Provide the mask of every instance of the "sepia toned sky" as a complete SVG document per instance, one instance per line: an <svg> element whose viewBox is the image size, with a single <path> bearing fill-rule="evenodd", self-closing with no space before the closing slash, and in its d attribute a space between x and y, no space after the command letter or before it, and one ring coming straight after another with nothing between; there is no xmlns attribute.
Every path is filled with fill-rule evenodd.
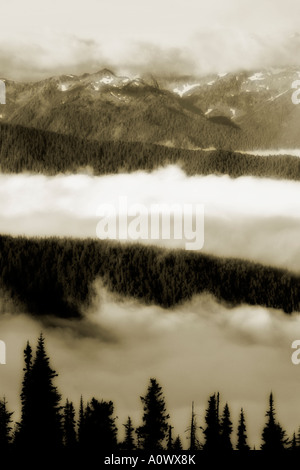
<svg viewBox="0 0 300 470"><path fill-rule="evenodd" d="M36 0L12 0L1 5L0 56L0 76L18 79L37 79L55 73L70 73L91 72L105 66L110 66L118 71L136 74L149 71L163 74L170 73L203 73L229 71L234 69L291 64L298 62L300 37L297 33L300 5L297 0L213 0L150 0L87 0L83 2L67 0L40 1Z"/></svg>

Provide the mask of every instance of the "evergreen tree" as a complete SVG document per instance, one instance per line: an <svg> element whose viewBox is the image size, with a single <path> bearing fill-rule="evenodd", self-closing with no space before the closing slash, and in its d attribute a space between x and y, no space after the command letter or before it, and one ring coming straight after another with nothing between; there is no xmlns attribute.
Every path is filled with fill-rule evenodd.
<svg viewBox="0 0 300 470"><path fill-rule="evenodd" d="M293 434L292 442L291 440L290 450L296 451L297 449L298 451L297 446L297 441L295 431Z"/></svg>
<svg viewBox="0 0 300 470"><path fill-rule="evenodd" d="M232 430L232 423L230 419L230 413L229 408L227 402L224 407L224 408L221 420L220 429L220 443L222 451L229 451L233 450L233 449L230 436L231 436Z"/></svg>
<svg viewBox="0 0 300 470"><path fill-rule="evenodd" d="M286 433L278 422L276 422L275 415L274 401L272 391L269 397L269 408L266 414L268 418L265 426L262 433L262 441L261 450L271 452L281 451L285 449L288 442L286 435Z"/></svg>
<svg viewBox="0 0 300 470"><path fill-rule="evenodd" d="M175 452L179 452L183 450L183 448L181 440L179 434L174 441L173 447L173 451Z"/></svg>
<svg viewBox="0 0 300 470"><path fill-rule="evenodd" d="M247 444L247 440L246 427L244 413L242 407L240 414L237 437L237 450L242 451L249 451L250 449L249 445Z"/></svg>
<svg viewBox="0 0 300 470"><path fill-rule="evenodd" d="M147 451L157 451L163 449L163 441L167 438L168 430L168 423L169 415L166 411L165 399L163 398L162 388L154 378L151 378L146 395L141 398L144 413L143 416L143 425L138 428L139 431L142 448Z"/></svg>
<svg viewBox="0 0 300 470"><path fill-rule="evenodd" d="M188 429L190 432L190 436L189 440L190 440L189 450L191 451L200 450L201 447L199 442L197 438L196 429L197 429L196 418L194 411L194 402L192 402L192 407L191 424L189 428Z"/></svg>
<svg viewBox="0 0 300 470"><path fill-rule="evenodd" d="M298 431L296 435L296 450L300 451L300 428L299 426Z"/></svg>
<svg viewBox="0 0 300 470"><path fill-rule="evenodd" d="M167 446L167 450L170 451L173 449L173 443L172 430L173 428L170 424L168 430Z"/></svg>
<svg viewBox="0 0 300 470"><path fill-rule="evenodd" d="M73 403L68 401L68 398L64 407L63 416L63 438L64 444L67 449L74 449L76 446L77 442L75 426L75 412L74 408Z"/></svg>
<svg viewBox="0 0 300 470"><path fill-rule="evenodd" d="M206 427L204 430L205 442L203 448L203 450L209 451L213 451L220 448L220 427L218 411L219 409L219 393L217 396L217 399L215 393L214 395L210 396L208 403L208 408L207 408L205 417Z"/></svg>
<svg viewBox="0 0 300 470"><path fill-rule="evenodd" d="M60 447L62 443L61 415L60 413L61 409L59 405L61 397L53 383L53 379L57 376L56 372L52 370L49 364L49 359L45 351L44 338L42 333L38 340L34 361L32 363L32 351L28 342L24 352L25 362L24 376L21 395L22 407L22 414L20 426L16 438L16 444L29 448L52 449Z"/></svg>
<svg viewBox="0 0 300 470"><path fill-rule="evenodd" d="M134 435L133 437L134 432L134 429L132 425L132 421L130 417L128 417L126 424L122 425L125 427L125 439L123 445L124 450L128 451L132 451L135 450Z"/></svg>
<svg viewBox="0 0 300 470"><path fill-rule="evenodd" d="M83 402L83 398L81 395L80 402L79 414L78 425L78 443L81 448L84 444L85 434L85 412Z"/></svg>
<svg viewBox="0 0 300 470"><path fill-rule="evenodd" d="M101 402L94 398L92 398L91 402L87 404L84 416L84 431L83 446L89 450L106 451L104 452L113 451L117 448L117 428L115 424L115 418L113 418L114 408L112 401L106 402L102 400Z"/></svg>
<svg viewBox="0 0 300 470"><path fill-rule="evenodd" d="M11 425L12 421L11 417L13 413L14 412L9 412L7 409L7 403L5 397L0 401L0 452L4 450L7 450L11 441L11 432L12 428Z"/></svg>
<svg viewBox="0 0 300 470"><path fill-rule="evenodd" d="M31 429L30 412L31 407L30 403L31 395L30 390L31 382L32 360L32 349L28 341L25 348L24 353L24 360L25 366L23 369L24 374L23 378L21 394L21 420L18 424L17 422L14 440L17 445L25 446L29 444L32 433Z"/></svg>

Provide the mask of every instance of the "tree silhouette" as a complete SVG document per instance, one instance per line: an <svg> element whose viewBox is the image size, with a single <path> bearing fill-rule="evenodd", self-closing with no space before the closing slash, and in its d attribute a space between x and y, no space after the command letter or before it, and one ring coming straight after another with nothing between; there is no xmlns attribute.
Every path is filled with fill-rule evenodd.
<svg viewBox="0 0 300 470"><path fill-rule="evenodd" d="M297 446L298 448L297 444L297 440L295 432L294 431L290 446L290 450L296 451L298 450Z"/></svg>
<svg viewBox="0 0 300 470"><path fill-rule="evenodd" d="M220 425L220 442L222 451L229 451L233 450L233 449L230 437L232 432L232 423L230 419L230 413L228 404L226 403L224 407Z"/></svg>
<svg viewBox="0 0 300 470"><path fill-rule="evenodd" d="M124 424L123 425L125 428L125 438L122 447L127 451L131 451L135 450L134 435L134 429L132 425L132 421L130 417L128 417L127 422Z"/></svg>
<svg viewBox="0 0 300 470"><path fill-rule="evenodd" d="M22 404L22 417L20 426L21 434L20 442L22 446L37 447L43 449L54 449L60 447L62 443L61 412L60 401L61 397L53 383L54 378L57 376L56 372L50 367L49 360L45 350L44 339L42 333L38 340L35 357L33 363L31 360L31 349L29 343L24 351L25 361L24 377L21 396ZM19 443L17 438L16 443Z"/></svg>
<svg viewBox="0 0 300 470"><path fill-rule="evenodd" d="M117 429L115 423L115 418L112 417L114 412L114 407L112 402L100 401L94 398L92 398L91 402L87 404L84 415L84 432L82 437L83 447L90 449L98 449L106 452L115 450L117 447Z"/></svg>
<svg viewBox="0 0 300 470"><path fill-rule="evenodd" d="M168 430L167 446L167 450L170 451L173 449L173 441L172 430L173 428L170 424Z"/></svg>
<svg viewBox="0 0 300 470"><path fill-rule="evenodd" d="M300 451L300 428L299 426L298 431L296 435L296 450L299 451Z"/></svg>
<svg viewBox="0 0 300 470"><path fill-rule="evenodd" d="M246 428L245 419L244 415L243 408L241 408L240 416L239 420L237 436L237 450L242 451L249 451L250 449L249 445L247 443L247 439Z"/></svg>
<svg viewBox="0 0 300 470"><path fill-rule="evenodd" d="M85 417L84 410L83 399L81 395L80 402L79 414L78 425L78 443L81 448L84 444L85 426Z"/></svg>
<svg viewBox="0 0 300 470"><path fill-rule="evenodd" d="M24 353L25 363L21 394L21 421L15 425L14 442L15 448L31 452L37 448L48 454L63 447L76 451L77 444L75 410L72 402L67 399L64 407L60 406L60 395L53 383L56 373L50 366L50 361L45 350L44 338L42 333L38 339L34 360L31 347L28 341ZM166 444L169 451L180 452L183 447L179 436L174 440L172 434L172 426L168 424L169 417L167 413L162 388L155 379L151 378L145 397L140 397L143 405L143 425L134 430L130 416L125 424L125 440L118 445L113 402L99 401L94 398L84 406L82 396L80 400L78 427L78 441L81 451L102 451L109 452L119 449L131 452L140 449L153 452L163 450ZM221 418L219 416L219 393L209 397L205 418L206 427L202 430L206 439L202 450L217 451L227 451L233 449L231 441L232 425L228 403L225 404ZM276 419L273 393L269 394L269 408L266 413L267 420L262 432L262 451L275 452L287 450L300 450L300 429L289 441L285 431ZM0 400L0 452L11 447L12 439L12 412L8 411L6 399ZM244 412L241 407L237 432L237 442L236 449L240 451L249 451ZM199 450L199 445L195 434L197 429L193 405L190 432L190 451ZM138 441L136 446L134 440L134 432L137 434Z"/></svg>
<svg viewBox="0 0 300 470"><path fill-rule="evenodd" d="M30 414L32 406L31 406L30 402L32 398L31 394L31 390L32 354L32 349L28 340L24 352L24 360L25 366L23 369L24 375L22 384L21 397L21 419L20 423L17 423L15 434L15 443L19 446L27 446L30 442L32 434L31 425L31 418Z"/></svg>
<svg viewBox="0 0 300 470"><path fill-rule="evenodd" d="M174 452L179 452L183 450L183 448L181 440L179 434L174 441L173 448Z"/></svg>
<svg viewBox="0 0 300 470"><path fill-rule="evenodd" d="M189 440L190 440L189 450L191 451L200 450L201 446L197 438L196 430L197 430L196 416L194 412L194 402L192 402L192 409L191 420L191 424L187 430L190 431L190 436Z"/></svg>
<svg viewBox="0 0 300 470"><path fill-rule="evenodd" d="M11 444L11 432L12 428L11 425L12 421L11 417L14 413L7 410L7 403L5 397L0 401L0 451L7 450L9 447L10 442Z"/></svg>
<svg viewBox="0 0 300 470"><path fill-rule="evenodd" d="M272 391L269 397L269 408L266 414L268 418L265 426L262 433L262 441L261 450L271 452L284 451L289 442L288 438L286 437L286 433L281 426L275 419L275 414L274 401Z"/></svg>
<svg viewBox="0 0 300 470"><path fill-rule="evenodd" d="M165 399L163 398L162 388L154 378L151 378L146 395L140 398L143 404L144 415L143 413L143 425L138 428L139 435L141 443L143 449L149 451L157 451L163 449L163 442L166 438L168 433L168 423L169 415L166 411Z"/></svg>
<svg viewBox="0 0 300 470"><path fill-rule="evenodd" d="M208 408L207 408L205 417L206 427L203 431L205 438L205 442L202 450L211 451L219 449L220 445L220 434L219 409L219 394L217 394L217 399L215 394L210 397L208 403Z"/></svg>
<svg viewBox="0 0 300 470"><path fill-rule="evenodd" d="M67 398L64 408L63 413L63 438L64 446L68 449L73 449L75 448L77 443L77 439L75 427L76 424L75 419L75 410L72 402L69 402Z"/></svg>

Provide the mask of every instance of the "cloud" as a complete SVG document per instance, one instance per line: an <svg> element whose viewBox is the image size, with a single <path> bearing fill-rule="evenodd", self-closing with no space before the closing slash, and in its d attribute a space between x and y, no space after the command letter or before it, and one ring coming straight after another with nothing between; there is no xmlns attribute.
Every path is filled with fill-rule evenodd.
<svg viewBox="0 0 300 470"><path fill-rule="evenodd" d="M204 204L204 245L202 252L220 256L244 258L267 264L286 268L299 272L300 268L300 243L298 234L300 229L300 182L242 177L233 180L227 176L200 176L188 177L179 167L171 166L151 173L141 172L98 177L90 175L60 175L53 177L38 175L0 175L0 232L14 235L39 236L68 236L81 238L90 237L96 238L96 229L100 218L98 214L101 204L111 204L119 214L121 197L126 198L128 208L137 203L142 204L151 216L151 207L155 204L166 204L168 208L177 203L181 208L185 204ZM143 240L146 244L157 243L170 248L184 248L188 238L174 240L171 235L171 240Z"/></svg>
<svg viewBox="0 0 300 470"><path fill-rule="evenodd" d="M298 0L277 0L276 7L269 0L259 1L215 0L209 2L190 0L189 7L181 1L155 1L150 4L134 1L124 3L117 0L101 5L94 0L87 0L84 5L64 1L52 2L42 9L36 4L36 0L29 0L25 3L17 0L6 6L6 13L0 33L0 49L1 77L20 80L36 80L54 74L92 72L105 67L113 68L116 73L168 75L177 74L182 75L237 71L243 69L260 69L273 66L299 65L299 39L297 19L300 13Z"/></svg>
<svg viewBox="0 0 300 470"><path fill-rule="evenodd" d="M81 37L75 34L69 35L48 33L49 38L45 41L8 43L2 41L0 50L1 70L1 77L16 80L38 80L50 76L70 73L74 74L91 73L95 72L106 67L113 70L117 73L131 76L152 74L156 76L193 75L202 75L221 72L233 72L243 70L259 70L269 67L300 66L298 53L300 40L298 34L273 34L268 37L258 33L248 33L240 29L232 29L222 27L215 30L196 32L191 40L181 44L165 45L155 41L129 39L125 41L112 41L108 43L96 39L91 36Z"/></svg>
<svg viewBox="0 0 300 470"><path fill-rule="evenodd" d="M44 33L48 37L44 41L27 43L26 41L20 42L14 42L2 41L0 49L1 77L13 80L24 80L28 81L44 79L50 76L69 73L76 74L80 74L86 72L95 72L100 69L111 65L110 61L104 57L100 44L90 38L80 38L75 35Z"/></svg>

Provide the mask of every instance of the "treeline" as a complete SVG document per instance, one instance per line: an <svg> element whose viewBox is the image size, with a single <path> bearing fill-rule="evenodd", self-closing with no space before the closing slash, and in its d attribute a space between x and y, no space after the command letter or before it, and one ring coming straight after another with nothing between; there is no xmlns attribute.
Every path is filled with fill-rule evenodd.
<svg viewBox="0 0 300 470"><path fill-rule="evenodd" d="M216 257L183 250L171 250L139 244L123 244L118 242L87 239L82 240L54 238L34 239L20 237L0 236L0 287L15 301L32 314L41 315L51 314L62 317L73 317L80 316L81 308L88 305L93 296L93 282L99 277L102 281L103 285L111 291L126 297L133 297L147 304L155 304L168 308L188 300L195 294L210 293L220 301L224 301L231 306L243 303L281 309L288 313L300 310L300 277L287 271L243 260Z"/></svg>
<svg viewBox="0 0 300 470"><path fill-rule="evenodd" d="M278 178L292 180L300 180L300 159L292 156L280 156L262 157L242 154L219 149L214 151L197 151L139 142L109 141L100 143L95 141L85 140L72 136L30 128L0 123L0 170L4 173L19 173L24 171L52 175L60 173L76 173L88 167L97 175L111 174L141 170L150 171L169 164L179 164L188 175L228 174L233 178L248 175L270 178Z"/></svg>
<svg viewBox="0 0 300 470"><path fill-rule="evenodd" d="M42 333L38 340L35 355L28 341L24 353L23 379L20 396L21 404L21 419L13 426L12 414L4 397L0 402L0 452L10 450L25 450L30 453L36 451L57 451L62 449L87 455L94 450L99 455L105 452L107 456L112 452L132 452L138 450L150 452L180 452L185 448L190 451L229 452L235 450L247 453L251 448L248 442L245 413L242 407L238 424L234 433L228 402L221 410L219 393L212 394L209 398L202 426L197 423L193 404L187 438L187 445L183 445L183 439L173 431L162 388L155 378L151 378L145 395L140 397L143 412L140 425L135 427L130 415L123 425L125 429L123 440L118 439L117 417L115 415L114 403L93 397L85 404L81 396L78 413L73 403L67 399L64 403L54 381L58 374L52 368L45 347L45 341ZM273 394L271 392L265 422L261 436L261 450L271 452L290 450L300 450L300 430L290 438L277 420L274 404ZM202 436L198 436L201 428Z"/></svg>

